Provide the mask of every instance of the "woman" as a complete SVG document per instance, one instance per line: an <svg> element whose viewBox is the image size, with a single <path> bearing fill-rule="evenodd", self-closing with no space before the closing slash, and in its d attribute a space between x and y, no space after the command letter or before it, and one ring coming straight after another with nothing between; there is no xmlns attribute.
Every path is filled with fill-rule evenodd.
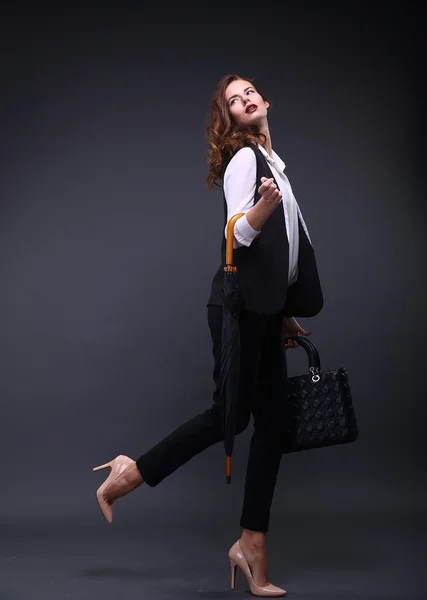
<svg viewBox="0 0 427 600"><path fill-rule="evenodd" d="M250 81L233 73L221 78L212 100L210 121L207 128L209 146L208 159L210 170L206 181L210 189L222 181L224 196L224 227L221 252L222 262L213 280L208 306L208 320L213 344L215 389L212 407L186 422L135 461L122 455L94 470L112 467L109 476L97 491L98 503L106 520L112 522L112 503L145 482L153 487L191 458L213 444L222 440L218 392L221 339L222 305L221 293L228 219L234 214L245 213L235 224L233 242L234 256L244 303L240 318L241 354L240 359L241 371L235 434L245 431L252 413L254 420L254 432L251 440L240 524L243 530L240 537L229 550L233 589L237 565L241 568L247 578L252 594L260 596L283 596L287 591L268 583L267 576L266 536L268 531L271 505L283 448L287 405L287 373L285 349L298 346L295 341L284 342L284 336L309 335L291 315L312 316L320 311L323 301L313 250L306 226L284 171L284 163L272 148L267 116L270 103Z"/></svg>

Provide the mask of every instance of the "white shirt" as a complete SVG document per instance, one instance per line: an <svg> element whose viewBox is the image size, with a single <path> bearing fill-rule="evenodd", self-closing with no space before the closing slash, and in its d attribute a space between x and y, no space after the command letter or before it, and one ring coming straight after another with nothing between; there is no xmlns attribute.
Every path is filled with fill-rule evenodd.
<svg viewBox="0 0 427 600"><path fill-rule="evenodd" d="M227 223L234 214L241 213L247 213L254 205L254 201L256 182L256 157L252 149L248 147L242 147L231 159L225 171L223 185L225 198L227 203ZM298 274L298 261L299 241L298 214L311 244L311 240L307 228L287 177L284 172L285 164L272 149L272 158L259 143L258 147L265 157L282 194L282 202L275 210L283 210L289 246L289 261L288 282L289 286L297 280ZM233 247L250 246L258 232L249 225L246 214L235 223ZM227 238L227 226L224 233Z"/></svg>

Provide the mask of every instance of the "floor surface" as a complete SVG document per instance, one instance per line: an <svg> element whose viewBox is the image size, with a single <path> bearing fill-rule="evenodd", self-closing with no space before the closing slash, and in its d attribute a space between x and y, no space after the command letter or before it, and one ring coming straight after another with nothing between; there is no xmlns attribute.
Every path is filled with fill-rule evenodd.
<svg viewBox="0 0 427 600"><path fill-rule="evenodd" d="M223 529L187 519L145 523L141 519L129 518L119 513L112 525L105 524L100 514L95 519L41 520L8 522L1 525L0 560L0 600L60 600L74 598L81 600L127 598L149 599L173 598L187 600L194 598L231 598L235 599L252 597L242 572L238 568L236 590L230 590L230 569L227 552L240 531L225 523ZM268 535L269 578L272 583L287 589L289 598L309 600L313 599L344 600L402 598L406 600L426 600L426 529L423 514L394 514L342 515L339 519L331 513L313 516L298 513L285 520L276 520L274 529Z"/></svg>

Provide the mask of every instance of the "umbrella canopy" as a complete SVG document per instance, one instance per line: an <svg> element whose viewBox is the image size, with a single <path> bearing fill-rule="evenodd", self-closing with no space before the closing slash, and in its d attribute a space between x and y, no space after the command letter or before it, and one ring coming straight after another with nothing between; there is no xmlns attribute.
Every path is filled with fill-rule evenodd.
<svg viewBox="0 0 427 600"><path fill-rule="evenodd" d="M227 228L226 261L224 269L224 278L222 292L223 305L222 320L220 375L220 390L221 398L220 403L221 411L222 429L226 454L226 483L231 484L231 457L233 450L235 433L236 411L240 374L240 338L239 317L242 301L238 283L237 268L233 263L233 250L234 226L237 220L246 213L239 213L230 218Z"/></svg>

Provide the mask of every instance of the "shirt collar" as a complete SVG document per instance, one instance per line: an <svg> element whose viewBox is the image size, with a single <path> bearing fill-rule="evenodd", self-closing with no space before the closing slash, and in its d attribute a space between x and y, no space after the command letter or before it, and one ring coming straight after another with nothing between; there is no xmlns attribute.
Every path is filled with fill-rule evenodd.
<svg viewBox="0 0 427 600"><path fill-rule="evenodd" d="M279 171L284 172L286 166L285 164L280 157L276 154L274 150L272 148L272 157L270 156L261 144L258 144L258 147L268 162L276 167Z"/></svg>

